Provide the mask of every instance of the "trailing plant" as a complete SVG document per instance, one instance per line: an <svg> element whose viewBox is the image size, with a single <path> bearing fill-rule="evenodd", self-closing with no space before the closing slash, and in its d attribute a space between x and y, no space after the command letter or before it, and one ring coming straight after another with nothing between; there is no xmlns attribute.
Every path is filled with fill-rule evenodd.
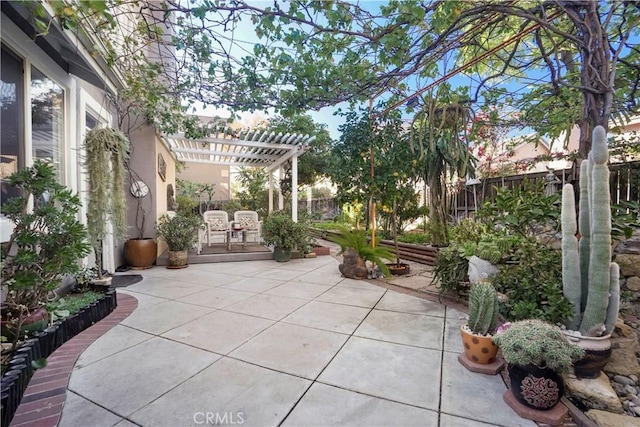
<svg viewBox="0 0 640 427"><path fill-rule="evenodd" d="M59 286L64 276L77 274L80 270L79 260L90 252L86 228L76 219L81 205L79 198L57 182L56 173L54 167L38 159L32 166L18 171L7 178L5 182L21 191L21 196L10 199L1 206L1 212L9 218L15 225L9 241L2 245L2 284L6 292L5 307L2 317L11 321L16 330L20 328L24 318L45 304L49 294ZM34 208L29 208L32 199Z"/></svg>
<svg viewBox="0 0 640 427"><path fill-rule="evenodd" d="M495 330L497 325L499 308L499 301L494 287L488 283L475 283L471 285L469 296L469 319L468 326L472 333L479 335L491 335Z"/></svg>
<svg viewBox="0 0 640 427"><path fill-rule="evenodd" d="M111 230L116 240L123 240L127 234L126 205L124 190L125 164L129 156L129 150L130 144L128 138L119 130L111 128L96 128L89 131L85 137L84 146L86 151L85 166L87 170L88 182L87 230L89 234L90 243L94 250L98 267L98 277L102 279L102 241ZM108 224L112 224L111 229Z"/></svg>
<svg viewBox="0 0 640 427"><path fill-rule="evenodd" d="M368 238L367 238L365 230L359 229L351 229L345 226L336 224L336 227L341 235L328 237L329 240L339 245L341 249L339 255L343 253L348 248L353 248L364 261L368 261L377 265L385 276L391 274L383 259L393 261L395 257L394 253L389 248L378 246L372 247Z"/></svg>
<svg viewBox="0 0 640 427"><path fill-rule="evenodd" d="M198 228L203 227L203 222L201 217L194 215L177 214L172 217L165 214L159 220L156 226L156 233L158 237L166 242L170 251L188 251L198 239L197 232Z"/></svg>
<svg viewBox="0 0 640 427"><path fill-rule="evenodd" d="M580 172L580 188L579 231L577 228L573 187L570 183L564 186L562 200L562 236L563 292L573 305L573 315L567 319L567 329L579 330L582 335L597 336L612 333L618 315L620 300L619 265L611 261L611 216L607 141L605 129L598 125L593 132L593 143L589 158L581 163ZM581 236L580 241L575 237L578 230Z"/></svg>
<svg viewBox="0 0 640 427"><path fill-rule="evenodd" d="M271 212L263 221L262 228L263 239L266 244L275 246L279 248L292 250L293 249L303 249L308 239L308 235L306 223L293 221L289 213L282 211Z"/></svg>
<svg viewBox="0 0 640 427"><path fill-rule="evenodd" d="M569 372L573 362L583 357L584 349L570 343L559 328L551 324L535 319L514 322L500 333L493 337L495 343L499 346L503 356L508 364L523 366L534 365L542 368L546 367L560 373Z"/></svg>
<svg viewBox="0 0 640 427"><path fill-rule="evenodd" d="M532 238L521 240L513 252L509 262L498 265L498 271L489 279L498 292L505 294L507 298L500 306L501 314L510 321L535 318L554 323L562 322L571 315L571 305L562 292L562 270L559 252L543 245Z"/></svg>

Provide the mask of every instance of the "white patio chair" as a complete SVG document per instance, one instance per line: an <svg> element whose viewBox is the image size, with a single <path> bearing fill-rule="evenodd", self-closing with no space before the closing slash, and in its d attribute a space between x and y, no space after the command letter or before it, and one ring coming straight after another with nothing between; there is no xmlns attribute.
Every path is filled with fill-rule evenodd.
<svg viewBox="0 0 640 427"><path fill-rule="evenodd" d="M220 210L211 210L203 212L203 219L205 223L205 227L203 235L206 234L207 244L209 247L213 243L226 243L227 235L230 225L227 212Z"/></svg>
<svg viewBox="0 0 640 427"><path fill-rule="evenodd" d="M261 228L262 222L259 220L257 212L253 211L235 211L234 214L234 222L240 223L241 227L245 230L246 234L246 241L251 242L260 243L262 239L261 238Z"/></svg>

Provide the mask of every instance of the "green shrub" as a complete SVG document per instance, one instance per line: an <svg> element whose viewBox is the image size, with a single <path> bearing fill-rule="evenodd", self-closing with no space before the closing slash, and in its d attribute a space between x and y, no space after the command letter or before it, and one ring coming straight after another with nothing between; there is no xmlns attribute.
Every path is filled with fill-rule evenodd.
<svg viewBox="0 0 640 427"><path fill-rule="evenodd" d="M487 202L476 214L477 218L492 227L498 226L506 230L509 235L534 236L549 227L559 231L560 208L559 203L560 199L558 193L548 197L545 193L544 181L533 182L524 180L523 185L512 189L504 188L498 188L495 200L491 203Z"/></svg>
<svg viewBox="0 0 640 427"><path fill-rule="evenodd" d="M454 294L456 298L462 297L468 288L468 270L469 262L462 250L459 246L454 244L440 249L436 257L434 269L434 278L432 283L435 283L441 294L448 292Z"/></svg>
<svg viewBox="0 0 640 427"><path fill-rule="evenodd" d="M489 279L498 292L505 294L509 298L501 307L501 314L510 321L534 318L544 320L553 323L561 322L572 314L571 305L562 293L562 273L561 256L559 251L548 248L532 239L523 240L514 253L512 260L505 264L498 266L498 273Z"/></svg>
<svg viewBox="0 0 640 427"><path fill-rule="evenodd" d="M410 233L406 233L399 236L398 239L399 242L414 244L426 244L430 243L430 237L428 233L423 232L417 233L414 232Z"/></svg>
<svg viewBox="0 0 640 427"><path fill-rule="evenodd" d="M449 228L449 237L451 242L461 243L470 242L478 243L480 240L482 235L488 232L488 227L483 223L470 218L464 218L460 223Z"/></svg>

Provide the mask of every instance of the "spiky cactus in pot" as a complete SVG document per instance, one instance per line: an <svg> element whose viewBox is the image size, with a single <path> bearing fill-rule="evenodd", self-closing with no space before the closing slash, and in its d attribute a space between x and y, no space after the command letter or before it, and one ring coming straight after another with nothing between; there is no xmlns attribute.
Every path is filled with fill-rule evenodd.
<svg viewBox="0 0 640 427"><path fill-rule="evenodd" d="M468 326L472 333L479 335L487 335L492 333L495 329L497 325L499 304L498 298L495 289L491 284L479 282L472 284L469 295L469 319Z"/></svg>
<svg viewBox="0 0 640 427"><path fill-rule="evenodd" d="M567 329L575 330L586 336L598 336L611 333L618 315L620 290L619 285L619 266L611 261L611 216L609 182L608 153L605 129L599 125L593 130L592 147L588 160L582 161L580 169L580 183L579 226L580 242L576 237L576 223L574 193L572 184L566 184L563 189L561 218L562 222L563 294L574 305L574 315L567 322Z"/></svg>

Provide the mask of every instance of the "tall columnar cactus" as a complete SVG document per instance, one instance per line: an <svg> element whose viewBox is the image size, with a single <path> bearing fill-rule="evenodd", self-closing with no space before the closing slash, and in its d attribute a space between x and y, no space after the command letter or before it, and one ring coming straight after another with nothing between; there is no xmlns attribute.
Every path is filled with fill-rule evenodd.
<svg viewBox="0 0 640 427"><path fill-rule="evenodd" d="M611 214L609 185L608 154L605 129L599 126L593 130L592 148L588 159L582 162L580 170L580 204L579 221L580 243L576 237L575 206L573 188L570 184L564 185L562 202L562 215L563 291L565 296L574 306L574 316L566 323L569 329L578 330L584 335L595 336L612 332L618 314L619 302L619 266L615 263L611 263Z"/></svg>
<svg viewBox="0 0 640 427"><path fill-rule="evenodd" d="M469 295L469 321L468 325L473 334L486 335L493 332L497 325L499 303L495 289L490 283L474 283L471 287Z"/></svg>

